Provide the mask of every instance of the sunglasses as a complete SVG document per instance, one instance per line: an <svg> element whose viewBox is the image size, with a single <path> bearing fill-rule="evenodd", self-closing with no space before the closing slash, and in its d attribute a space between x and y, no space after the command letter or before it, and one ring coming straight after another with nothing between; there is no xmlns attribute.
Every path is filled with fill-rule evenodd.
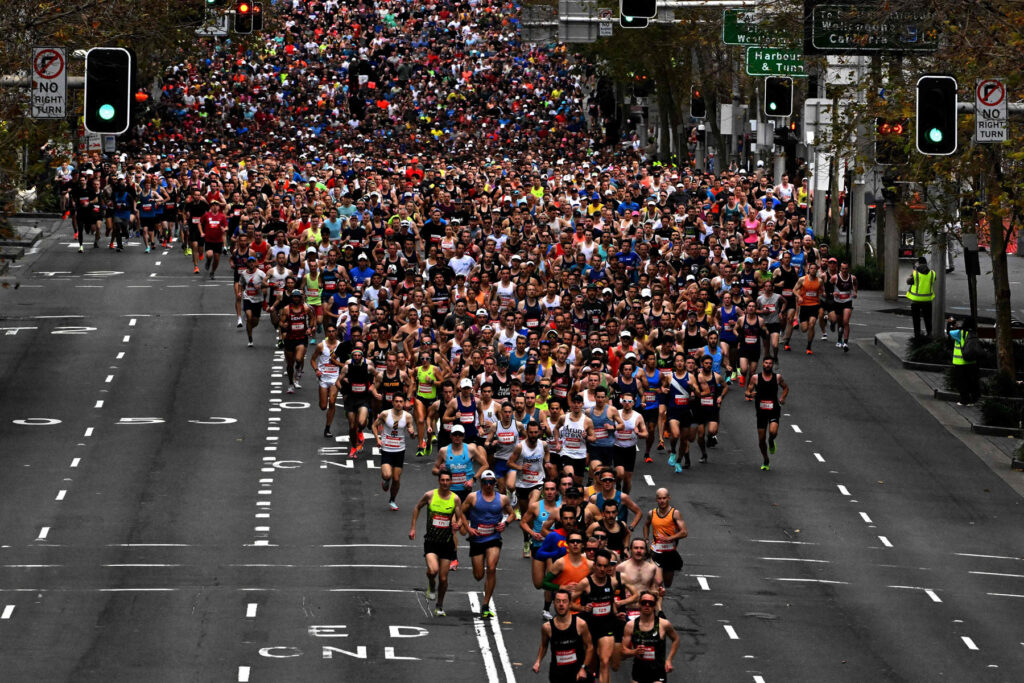
<svg viewBox="0 0 1024 683"><path fill-rule="evenodd" d="M567 541L567 543L572 544L581 544L584 542L580 539L571 539Z"/></svg>
<svg viewBox="0 0 1024 683"><path fill-rule="evenodd" d="M643 600L638 603L642 606L655 606L656 602L651 600Z"/></svg>
<svg viewBox="0 0 1024 683"><path fill-rule="evenodd" d="M602 478L601 481L604 482L613 482L616 480L613 478Z"/></svg>

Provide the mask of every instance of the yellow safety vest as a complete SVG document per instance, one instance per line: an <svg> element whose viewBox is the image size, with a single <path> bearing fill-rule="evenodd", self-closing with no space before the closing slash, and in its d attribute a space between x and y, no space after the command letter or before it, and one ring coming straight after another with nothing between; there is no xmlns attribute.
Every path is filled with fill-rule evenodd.
<svg viewBox="0 0 1024 683"><path fill-rule="evenodd" d="M963 328L960 332L959 339L954 337L953 361L953 365L961 365L974 364L976 361L964 359L963 352L967 343L968 331Z"/></svg>
<svg viewBox="0 0 1024 683"><path fill-rule="evenodd" d="M935 296L934 291L935 271L930 270L926 273L922 274L915 268L912 274L913 282L906 295L909 300L919 302L932 301Z"/></svg>

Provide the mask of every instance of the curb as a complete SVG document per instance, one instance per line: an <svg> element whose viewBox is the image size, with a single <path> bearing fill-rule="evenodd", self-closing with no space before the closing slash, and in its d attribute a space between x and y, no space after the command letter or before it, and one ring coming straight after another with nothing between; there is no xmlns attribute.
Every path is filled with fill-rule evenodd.
<svg viewBox="0 0 1024 683"><path fill-rule="evenodd" d="M1020 436L1021 432L1020 428L1008 427L1004 427L971 423L971 431L974 433L987 436L995 436L1016 438Z"/></svg>
<svg viewBox="0 0 1024 683"><path fill-rule="evenodd" d="M941 401L954 402L959 401L959 393L941 389L934 389L934 398ZM982 395L979 400L996 399L1005 402L1015 403L1017 404L1024 403L1024 398L999 396Z"/></svg>
<svg viewBox="0 0 1024 683"><path fill-rule="evenodd" d="M49 219L60 219L64 215L60 213L15 213L10 215L9 217L27 219L42 218Z"/></svg>
<svg viewBox="0 0 1024 683"><path fill-rule="evenodd" d="M0 240L0 247L29 248L35 246L43 236L43 229L33 228L25 231L20 237L8 240Z"/></svg>

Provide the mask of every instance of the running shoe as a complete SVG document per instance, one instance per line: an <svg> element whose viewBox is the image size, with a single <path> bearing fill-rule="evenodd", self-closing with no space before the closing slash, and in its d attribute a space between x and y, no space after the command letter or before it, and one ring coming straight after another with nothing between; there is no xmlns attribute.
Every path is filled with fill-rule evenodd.
<svg viewBox="0 0 1024 683"><path fill-rule="evenodd" d="M524 541L523 550L523 559L530 557L530 542L528 541Z"/></svg>
<svg viewBox="0 0 1024 683"><path fill-rule="evenodd" d="M150 253L151 251L151 249L149 245L147 245L145 251L145 253Z"/></svg>
<svg viewBox="0 0 1024 683"><path fill-rule="evenodd" d="M236 323L236 327L239 328L243 327L243 322L241 317L238 317Z"/></svg>
<svg viewBox="0 0 1024 683"><path fill-rule="evenodd" d="M389 502L389 509L392 511L398 511L399 507L397 503L393 500Z"/></svg>
<svg viewBox="0 0 1024 683"><path fill-rule="evenodd" d="M293 384L289 384L289 386L286 392L288 394L294 394L295 392L295 385Z"/></svg>
<svg viewBox="0 0 1024 683"><path fill-rule="evenodd" d="M333 438L333 434L329 428L325 428L324 433L324 437L327 438Z"/></svg>
<svg viewBox="0 0 1024 683"><path fill-rule="evenodd" d="M301 385L298 379L298 377L297 376L293 382L293 385L295 389L300 389Z"/></svg>
<svg viewBox="0 0 1024 683"><path fill-rule="evenodd" d="M544 609L542 612L542 616L545 620L549 620L553 618L552 614L548 609Z"/></svg>
<svg viewBox="0 0 1024 683"><path fill-rule="evenodd" d="M110 242L108 245L108 249L112 250L116 247L115 246L114 242Z"/></svg>
<svg viewBox="0 0 1024 683"><path fill-rule="evenodd" d="M277 349L281 349L285 346L282 339L278 339L276 343L276 347Z"/></svg>
<svg viewBox="0 0 1024 683"><path fill-rule="evenodd" d="M434 613L435 616L439 617L443 617L448 616L443 608L435 608Z"/></svg>
<svg viewBox="0 0 1024 683"><path fill-rule="evenodd" d="M517 506L518 502L518 498L515 489L513 489L510 500L510 504L514 507Z"/></svg>
<svg viewBox="0 0 1024 683"><path fill-rule="evenodd" d="M205 252L201 251L200 252L198 255L198 258L201 262L204 258L204 253Z"/></svg>
<svg viewBox="0 0 1024 683"><path fill-rule="evenodd" d="M827 341L828 337L826 333L824 331L821 336L821 338L823 341Z"/></svg>
<svg viewBox="0 0 1024 683"><path fill-rule="evenodd" d="M675 466L677 463L677 456L674 452L669 458L667 463L671 466Z"/></svg>
<svg viewBox="0 0 1024 683"><path fill-rule="evenodd" d="M844 353L849 351L848 343L844 341L842 345L842 346Z"/></svg>
<svg viewBox="0 0 1024 683"><path fill-rule="evenodd" d="M190 248L185 248L185 255L187 256L191 256L192 254L192 249Z"/></svg>
<svg viewBox="0 0 1024 683"><path fill-rule="evenodd" d="M842 348L843 345L841 341L837 341L835 345L837 349L838 348Z"/></svg>
<svg viewBox="0 0 1024 683"><path fill-rule="evenodd" d="M784 351L791 351L791 347L789 343L786 343L784 346Z"/></svg>
<svg viewBox="0 0 1024 683"><path fill-rule="evenodd" d="M254 345L252 341L250 341L247 343L247 347L249 348L252 348Z"/></svg>
<svg viewBox="0 0 1024 683"><path fill-rule="evenodd" d="M436 594L435 590L428 586L426 592L426 600L436 600Z"/></svg>
<svg viewBox="0 0 1024 683"><path fill-rule="evenodd" d="M357 446L362 447L365 441L365 437L361 429L356 436L356 442Z"/></svg>
<svg viewBox="0 0 1024 683"><path fill-rule="evenodd" d="M808 348L805 353L807 354L805 355L814 355L814 353L812 349Z"/></svg>
<svg viewBox="0 0 1024 683"><path fill-rule="evenodd" d="M776 450L776 446L775 441L774 439L769 439L768 442L768 450L770 454L775 454Z"/></svg>
<svg viewBox="0 0 1024 683"><path fill-rule="evenodd" d="M717 434L713 434L708 437L708 445L711 447L716 447L718 443L718 438Z"/></svg>
<svg viewBox="0 0 1024 683"><path fill-rule="evenodd" d="M481 612L481 618L485 619L494 618L495 614L492 610L486 609Z"/></svg>
<svg viewBox="0 0 1024 683"><path fill-rule="evenodd" d="M702 455L699 460L700 463L705 464L708 462L708 458L707 454L702 454Z"/></svg>
<svg viewBox="0 0 1024 683"><path fill-rule="evenodd" d="M84 253L84 246L82 245L80 245L78 251L80 253Z"/></svg>
<svg viewBox="0 0 1024 683"><path fill-rule="evenodd" d="M315 338L311 338L309 344L310 346L314 346L318 343L317 342Z"/></svg>
<svg viewBox="0 0 1024 683"><path fill-rule="evenodd" d="M652 458L648 455L646 456L645 457L644 461L646 464L650 464L654 462L653 458Z"/></svg>
<svg viewBox="0 0 1024 683"><path fill-rule="evenodd" d="M739 378L739 385L741 386L745 386L746 382L745 380L745 376L742 376L742 374Z"/></svg>
<svg viewBox="0 0 1024 683"><path fill-rule="evenodd" d="M674 473L679 474L683 473L683 469L682 465L677 463L674 469Z"/></svg>
<svg viewBox="0 0 1024 683"><path fill-rule="evenodd" d="M459 561L457 559L453 560L452 560L450 564L449 571L455 571L457 570L459 565Z"/></svg>
<svg viewBox="0 0 1024 683"><path fill-rule="evenodd" d="M766 463L767 464L764 464L759 468L763 471L769 471L770 469L770 465Z"/></svg>
<svg viewBox="0 0 1024 683"><path fill-rule="evenodd" d="M195 266L194 269L194 274L199 274L200 271L199 270L198 266Z"/></svg>

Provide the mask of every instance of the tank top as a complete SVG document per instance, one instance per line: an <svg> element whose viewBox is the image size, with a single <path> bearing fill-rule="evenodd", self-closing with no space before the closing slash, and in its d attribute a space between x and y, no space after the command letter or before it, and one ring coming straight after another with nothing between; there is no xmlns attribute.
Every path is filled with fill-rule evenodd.
<svg viewBox="0 0 1024 683"><path fill-rule="evenodd" d="M715 378L716 376L713 368L712 373L710 378L705 378L702 371L698 376L700 379L704 379L705 383L710 387L712 393L708 396L701 396L700 401L701 406L707 408L714 408L717 404L717 399L721 392L721 386Z"/></svg>
<svg viewBox="0 0 1024 683"><path fill-rule="evenodd" d="M524 300L524 310L523 310L525 325L528 330L535 330L540 326L541 316L541 308L539 304L539 301L531 305L528 301Z"/></svg>
<svg viewBox="0 0 1024 683"><path fill-rule="evenodd" d="M337 379L340 369L331 359L337 348L340 344L340 341L336 343L333 348L329 346L329 342L323 341L323 350L317 358L317 368L322 375L321 381L332 381Z"/></svg>
<svg viewBox="0 0 1024 683"><path fill-rule="evenodd" d="M384 423L384 428L381 433L381 437L380 446L381 450L392 452L404 452L406 449L406 440L408 420L408 413L404 411L399 418L395 418L393 411L388 411L385 416Z"/></svg>
<svg viewBox="0 0 1024 683"><path fill-rule="evenodd" d="M537 533L542 532L544 522L550 517L550 513L543 499L540 499L538 507L538 513L532 524L532 530ZM554 502L554 507L556 514L561 505L561 496ZM535 548L541 545L543 541L537 541L531 537L531 546Z"/></svg>
<svg viewBox="0 0 1024 683"><path fill-rule="evenodd" d="M772 411L779 409L778 398L778 381L777 374L772 372L770 378L766 380L762 372L757 375L757 383L755 389L755 396L756 406L757 410Z"/></svg>
<svg viewBox="0 0 1024 683"><path fill-rule="evenodd" d="M467 480L475 474L475 469L469 454L468 447L464 442L459 453L455 453L453 445L447 445L445 452L445 461L446 467L450 470L452 479L452 490L460 491L464 490Z"/></svg>
<svg viewBox="0 0 1024 683"><path fill-rule="evenodd" d="M347 377L350 386L349 393L353 399L358 399L366 397L369 392L369 387L371 380L368 367L365 360L357 364L350 361Z"/></svg>
<svg viewBox="0 0 1024 683"><path fill-rule="evenodd" d="M655 539L659 536L667 537L677 533L677 529L674 519L675 507L670 507L666 516L660 516L657 508L652 509L651 514L651 519L652 533ZM661 542L653 541L651 545L652 552L660 553L669 552L676 548L676 541Z"/></svg>
<svg viewBox="0 0 1024 683"><path fill-rule="evenodd" d="M691 393L691 389L689 385L688 373L684 374L683 378L678 378L674 372L670 375L669 390L669 398L668 407L684 408L688 406Z"/></svg>
<svg viewBox="0 0 1024 683"><path fill-rule="evenodd" d="M396 394L404 394L405 383L400 372L390 377L386 371L381 375L381 390L383 397L383 401L386 407L390 408Z"/></svg>
<svg viewBox="0 0 1024 683"><path fill-rule="evenodd" d="M689 328L684 335L684 352L691 357L697 358L700 350L705 344L705 340L704 336L700 334L700 328L699 325L694 328L695 334L690 334Z"/></svg>
<svg viewBox="0 0 1024 683"><path fill-rule="evenodd" d="M339 267L334 265L333 269L326 265L322 270L323 288L322 299L329 299L337 290L339 275L338 276Z"/></svg>
<svg viewBox="0 0 1024 683"><path fill-rule="evenodd" d="M618 507L617 519L621 522L623 522L627 519L628 511L622 503L622 494L621 490L616 490L615 494L612 499L616 502ZM595 504L599 510L603 510L603 506L606 499L601 491L597 490L595 493ZM611 536L609 532L609 544L611 540ZM619 550L622 548L611 548L614 549Z"/></svg>
<svg viewBox="0 0 1024 683"><path fill-rule="evenodd" d="M436 488L428 505L428 518L424 541L434 543L451 543L453 539L452 519L455 513L455 508L459 499L455 494L450 492L447 500L441 497Z"/></svg>
<svg viewBox="0 0 1024 683"><path fill-rule="evenodd" d="M569 626L565 630L557 628L554 618L549 620L551 634L549 642L551 649L550 672L549 680L566 680L570 677L578 674L579 669L584 665L586 650L583 639L578 632L577 615L571 614Z"/></svg>
<svg viewBox="0 0 1024 683"><path fill-rule="evenodd" d="M821 282L820 278L811 279L805 276L803 284L803 297L801 303L802 306L817 306L819 303L819 290L821 287Z"/></svg>
<svg viewBox="0 0 1024 683"><path fill-rule="evenodd" d="M590 573L590 563L584 556L579 565L573 565L569 556L566 555L562 570L553 582L560 586L572 583L578 583L588 577Z"/></svg>
<svg viewBox="0 0 1024 683"><path fill-rule="evenodd" d="M434 316L437 318L444 318L449 313L450 307L450 292L447 287L436 288L431 298L431 302L434 306Z"/></svg>
<svg viewBox="0 0 1024 683"><path fill-rule="evenodd" d="M432 400L436 397L436 387L433 383L435 379L434 368L431 366L425 370L420 366L416 366L416 373L417 384L416 391L417 396L425 399Z"/></svg>
<svg viewBox="0 0 1024 683"><path fill-rule="evenodd" d="M761 337L761 327L759 319L755 318L754 323L748 323L745 315L742 324L742 336L740 340L740 346L750 350L756 350Z"/></svg>
<svg viewBox="0 0 1024 683"><path fill-rule="evenodd" d="M605 408L599 416L593 408L588 414L594 425L594 431L596 439L593 445L599 447L609 447L613 445L613 437L612 428L614 424L613 420L608 417L609 408L606 404Z"/></svg>
<svg viewBox="0 0 1024 683"><path fill-rule="evenodd" d="M559 431L559 440L561 443L561 455L573 459L585 459L587 454L585 443L585 416L581 414L578 420L571 420L571 414L567 413L562 426Z"/></svg>
<svg viewBox="0 0 1024 683"><path fill-rule="evenodd" d="M853 277L849 276L844 280L841 274L837 274L835 280L833 295L833 300L837 303L846 303L853 300Z"/></svg>
<svg viewBox="0 0 1024 683"><path fill-rule="evenodd" d="M477 406L475 398L471 398L469 403L464 403L460 394L456 394L456 398L458 418L459 423L465 430L465 439L468 440L477 436Z"/></svg>
<svg viewBox="0 0 1024 683"><path fill-rule="evenodd" d="M614 445L618 447L627 448L635 447L638 441L636 430L636 423L641 417L638 412L633 411L629 418L625 418L620 415L623 425L623 429L616 429L614 433Z"/></svg>
<svg viewBox="0 0 1024 683"><path fill-rule="evenodd" d="M307 305L314 306L319 306L322 302L322 295L319 280L319 274L313 276L306 274L303 279L304 281L305 297Z"/></svg>
<svg viewBox="0 0 1024 683"><path fill-rule="evenodd" d="M712 370L714 372L720 372L721 368L721 364L723 357L723 352L721 346L717 346L715 351L713 353L708 345L702 349L701 356L711 356L713 361Z"/></svg>
<svg viewBox="0 0 1024 683"><path fill-rule="evenodd" d="M735 342L737 338L735 331L728 326L728 323L738 320L740 313L739 309L734 304L729 311L723 306L720 310L721 326L720 337L722 341L729 342Z"/></svg>
<svg viewBox="0 0 1024 683"><path fill-rule="evenodd" d="M515 295L516 284L510 282L506 287L499 281L495 287L499 303L499 310L514 309L516 304Z"/></svg>
<svg viewBox="0 0 1024 683"><path fill-rule="evenodd" d="M586 578L590 589L582 595L582 604L590 605L591 609L588 615L591 619L601 621L607 619L614 618L615 614L613 581L607 578L603 585L596 583L591 575Z"/></svg>
<svg viewBox="0 0 1024 683"><path fill-rule="evenodd" d="M773 283L777 291L785 298L792 300L794 295L793 288L796 282L799 278L799 274L795 268L786 269L780 266L779 271L779 275L773 277Z"/></svg>
<svg viewBox="0 0 1024 683"><path fill-rule="evenodd" d="M519 429L516 421L513 419L510 425L504 426L499 419L495 426L494 439L496 446L493 455L496 460L502 460L507 461L520 439Z"/></svg>
<svg viewBox="0 0 1024 683"><path fill-rule="evenodd" d="M643 371L647 381L648 388L643 392L642 405L643 410L650 410L658 407L658 398L657 389L660 385L661 378L660 376L661 370L656 368L653 375L649 375L645 367Z"/></svg>
<svg viewBox="0 0 1024 683"><path fill-rule="evenodd" d="M284 338L295 341L308 339L307 322L307 316L305 307L298 309L298 313L290 304L286 310L287 325Z"/></svg>
<svg viewBox="0 0 1024 683"><path fill-rule="evenodd" d="M566 399L571 383L570 374L570 370L567 364L564 370L559 371L556 365L552 364L551 370L552 394L556 399Z"/></svg>
<svg viewBox="0 0 1024 683"><path fill-rule="evenodd" d="M521 443L521 450L519 461L521 468L517 482L517 487L524 488L530 488L542 484L545 476L543 464L545 446L543 441L538 440L532 448L525 439Z"/></svg>
<svg viewBox="0 0 1024 683"><path fill-rule="evenodd" d="M487 422L495 425L498 422L497 409L499 405L496 401L492 400L490 406L486 408L481 408L481 422Z"/></svg>
<svg viewBox="0 0 1024 683"><path fill-rule="evenodd" d="M660 619L655 616L653 628L645 631L640 628L639 618L634 621L634 630L632 636L633 645L638 651L634 658L632 677L638 680L644 680L659 675L664 671L665 653L665 641L660 632ZM650 672L651 676L645 676L643 672Z"/></svg>
<svg viewBox="0 0 1024 683"><path fill-rule="evenodd" d="M477 492L475 504L469 509L469 524L478 531L480 535L470 537L470 543L484 543L501 538L497 528L502 518L502 512L501 495L495 490L492 501L487 501L481 492Z"/></svg>
<svg viewBox="0 0 1024 683"><path fill-rule="evenodd" d="M627 382L622 380L621 375L618 375L614 384L613 389L616 403L615 404L617 408L621 408L620 398L623 394L628 393L632 394L635 402L640 397L639 393L640 387L635 375Z"/></svg>

